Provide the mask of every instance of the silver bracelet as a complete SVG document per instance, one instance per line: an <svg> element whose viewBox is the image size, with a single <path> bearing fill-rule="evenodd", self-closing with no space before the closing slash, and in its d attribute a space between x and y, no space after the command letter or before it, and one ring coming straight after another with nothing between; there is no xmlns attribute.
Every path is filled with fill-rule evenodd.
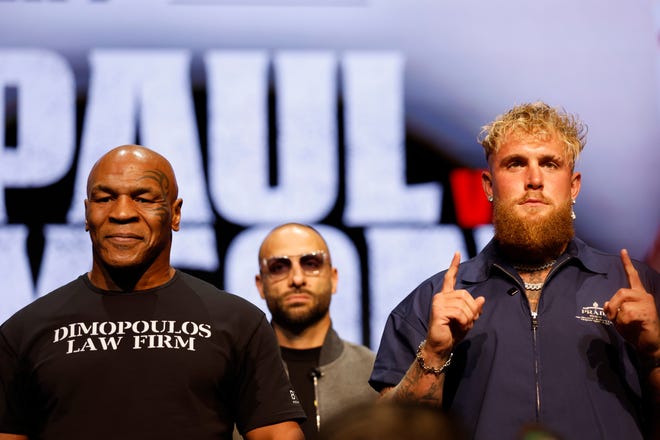
<svg viewBox="0 0 660 440"><path fill-rule="evenodd" d="M416 355L416 359L420 367L425 374L433 374L437 376L443 373L451 364L453 356L453 352L451 352L447 361L440 368L428 366L425 363L422 353L423 348L426 342L426 339L419 344L418 349Z"/></svg>

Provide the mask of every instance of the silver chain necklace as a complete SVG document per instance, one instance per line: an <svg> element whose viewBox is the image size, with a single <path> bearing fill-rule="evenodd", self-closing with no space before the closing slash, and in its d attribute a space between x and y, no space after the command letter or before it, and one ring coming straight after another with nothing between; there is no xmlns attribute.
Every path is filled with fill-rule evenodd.
<svg viewBox="0 0 660 440"><path fill-rule="evenodd" d="M542 271L551 267L556 263L556 259L554 259L544 264L539 266L514 265L513 267L518 271L521 272L537 272ZM524 286L526 290L533 291L539 291L543 289L544 282L538 283L530 283L524 282Z"/></svg>
<svg viewBox="0 0 660 440"><path fill-rule="evenodd" d="M525 272L536 272L544 270L553 266L556 262L554 259L540 266L536 266L516 265L512 266L518 271ZM540 290L538 289L531 289L534 290Z"/></svg>

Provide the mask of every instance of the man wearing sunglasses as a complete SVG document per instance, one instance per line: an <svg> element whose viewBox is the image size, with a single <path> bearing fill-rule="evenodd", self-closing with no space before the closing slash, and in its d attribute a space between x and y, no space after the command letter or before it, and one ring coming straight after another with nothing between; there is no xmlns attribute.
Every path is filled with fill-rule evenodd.
<svg viewBox="0 0 660 440"><path fill-rule="evenodd" d="M265 299L272 316L272 323L293 386L299 396L307 415L303 430L307 440L316 438L323 422L331 418L343 407L365 400L375 400L377 394L368 383L375 355L366 347L342 340L332 327L329 309L332 295L336 292L338 277L337 269L333 267L327 244L321 235L312 226L290 223L275 227L262 242L259 252L259 274L254 278L261 297Z"/></svg>

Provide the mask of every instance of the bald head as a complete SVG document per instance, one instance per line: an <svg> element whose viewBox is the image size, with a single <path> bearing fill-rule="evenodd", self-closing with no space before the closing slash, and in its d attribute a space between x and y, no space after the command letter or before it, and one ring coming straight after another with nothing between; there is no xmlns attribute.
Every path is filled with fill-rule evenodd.
<svg viewBox="0 0 660 440"><path fill-rule="evenodd" d="M263 241L259 250L259 262L263 258L273 255L295 255L290 252L312 250L321 250L325 252L330 256L328 247L326 241L316 229L309 225L297 223L287 223L278 226L272 229Z"/></svg>
<svg viewBox="0 0 660 440"><path fill-rule="evenodd" d="M178 198L178 187L173 169L169 161L164 157L158 153L146 147L138 145L123 145L112 149L102 156L93 166L89 174L87 182L87 196L89 196L94 185L99 177L99 173L104 173L108 169L110 165L122 167L140 167L144 169L151 169L155 173L160 176L159 180L170 203Z"/></svg>

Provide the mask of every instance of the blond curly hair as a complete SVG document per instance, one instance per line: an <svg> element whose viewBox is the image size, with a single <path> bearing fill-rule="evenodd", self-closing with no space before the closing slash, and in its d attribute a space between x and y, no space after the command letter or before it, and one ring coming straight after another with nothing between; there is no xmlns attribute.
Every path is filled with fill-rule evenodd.
<svg viewBox="0 0 660 440"><path fill-rule="evenodd" d="M491 154L497 152L501 145L511 136L530 136L539 140L548 140L556 136L564 143L566 155L572 170L578 158L586 143L587 126L581 122L577 116L568 113L560 108L554 108L541 101L531 103L527 103L515 106L507 112L496 117L494 121L482 127L477 141L483 146L487 161Z"/></svg>

